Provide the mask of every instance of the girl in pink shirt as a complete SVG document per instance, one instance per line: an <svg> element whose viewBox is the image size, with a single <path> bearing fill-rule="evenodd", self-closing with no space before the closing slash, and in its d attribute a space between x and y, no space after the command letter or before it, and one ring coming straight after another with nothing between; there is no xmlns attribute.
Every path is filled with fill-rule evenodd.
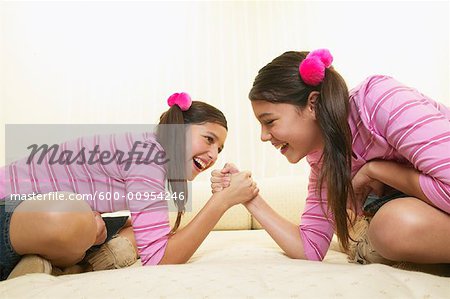
<svg viewBox="0 0 450 299"><path fill-rule="evenodd" d="M149 132L103 135L84 137L61 144L54 152L50 151L40 156L36 155L11 163L0 170L0 231L1 235L0 280L35 271L50 273L51 265L62 268L69 267L83 260L87 251L91 252L94 246L107 246L105 226L99 214L123 210L131 210L131 221L124 228L114 227L129 245L122 245L116 255L127 254L125 262L126 266L138 254L143 265L186 263L227 209L234 205L251 199L259 192L248 171L233 175L230 191L213 195L196 217L183 229L177 230L188 196L187 181L192 181L200 173L210 168L215 162L224 145L227 134L227 122L221 111L205 103L191 100L186 93L172 95L167 101L171 108L163 113L155 134ZM76 163L52 163L53 155L58 156L63 152L93 153L94 157L83 159L80 155ZM46 193L49 199L51 192L70 192L64 200L24 200L22 196L34 198ZM169 227L168 201L173 199L178 210L177 220L173 229ZM100 265L105 262L94 256L87 260ZM73 200L73 195L82 196L88 200ZM123 249L132 248L132 255ZM123 154L128 154L125 160Z"/></svg>
<svg viewBox="0 0 450 299"><path fill-rule="evenodd" d="M244 204L289 257L322 261L327 251L335 231L343 248L348 250L350 241L348 224L356 221L348 207L358 214L363 214L363 205L373 216L368 231L368 238L374 249L385 258L394 261L406 261L418 263L450 263L450 109L390 77L384 76L371 76L349 92L344 80L331 65L333 56L325 49L309 52L287 52L276 58L259 71L249 95L254 113L261 125L261 141L271 142L290 163L296 163L306 157L311 169L306 204L299 227L284 219L268 206L260 196ZM214 171L212 179L214 191L226 190L227 183L224 175L236 168L232 164L221 171Z"/></svg>

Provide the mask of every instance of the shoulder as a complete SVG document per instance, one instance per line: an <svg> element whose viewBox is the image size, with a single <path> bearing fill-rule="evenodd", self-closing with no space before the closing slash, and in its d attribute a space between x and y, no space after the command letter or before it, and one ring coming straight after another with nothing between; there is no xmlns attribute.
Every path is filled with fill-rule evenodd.
<svg viewBox="0 0 450 299"><path fill-rule="evenodd" d="M113 140L114 144L119 148L138 149L146 148L147 149L154 148L155 151L163 151L163 147L161 145L158 141L155 133L151 132L127 132L123 133L119 133L115 134L105 135L105 140L109 141Z"/></svg>
<svg viewBox="0 0 450 299"><path fill-rule="evenodd" d="M117 134L115 139L117 145L116 150L120 151L119 157L122 159L119 164L121 164L126 175L134 175L138 174L162 177L165 176L168 159L167 155L160 143L159 143L155 134L150 132L140 132L138 133L132 132Z"/></svg>
<svg viewBox="0 0 450 299"><path fill-rule="evenodd" d="M393 101L395 99L402 99L401 95L405 92L415 92L413 88L409 87L393 78L393 77L382 75L375 75L367 78L355 88L350 91L350 100L354 102L361 112L377 112L383 105L383 109L391 110L396 106Z"/></svg>
<svg viewBox="0 0 450 299"><path fill-rule="evenodd" d="M387 91L393 88L400 87L405 87L405 85L399 82L391 76L381 75L373 75L368 77L358 85L354 88L350 90L350 96L357 96L361 98L374 97L377 95Z"/></svg>
<svg viewBox="0 0 450 299"><path fill-rule="evenodd" d="M154 145L156 149L160 151L164 151L164 150L162 146L158 140L157 137L155 133L150 133L148 132L143 134L143 142L150 145Z"/></svg>

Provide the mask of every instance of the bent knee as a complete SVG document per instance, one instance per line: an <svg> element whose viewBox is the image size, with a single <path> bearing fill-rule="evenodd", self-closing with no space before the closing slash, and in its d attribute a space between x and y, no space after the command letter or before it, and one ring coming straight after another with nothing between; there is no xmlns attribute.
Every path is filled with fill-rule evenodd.
<svg viewBox="0 0 450 299"><path fill-rule="evenodd" d="M49 214L49 223L54 224L48 228L50 231L49 236L51 236L47 241L57 248L66 252L71 252L80 254L84 252L94 244L96 237L96 224L94 214L91 212L54 212Z"/></svg>
<svg viewBox="0 0 450 299"><path fill-rule="evenodd" d="M426 232L427 226L420 214L420 210L416 208L416 204L425 204L417 202L420 200L413 198L403 198L386 203L375 215L372 219L370 224L368 233L370 242L376 251L385 258L396 261L402 260L405 256L409 256L414 247L410 244L417 236Z"/></svg>
<svg viewBox="0 0 450 299"><path fill-rule="evenodd" d="M36 200L27 200L19 205L15 210L11 218L10 227L10 235L11 243L15 251L19 254L40 254L46 256L52 256L64 254L72 256L81 256L95 242L96 232L96 223L91 209L87 203L79 201L80 202Z"/></svg>

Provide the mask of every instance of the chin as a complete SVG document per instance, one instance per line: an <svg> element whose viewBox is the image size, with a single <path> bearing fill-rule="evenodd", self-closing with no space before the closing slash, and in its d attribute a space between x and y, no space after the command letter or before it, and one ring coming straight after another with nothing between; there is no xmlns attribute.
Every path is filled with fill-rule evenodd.
<svg viewBox="0 0 450 299"><path fill-rule="evenodd" d="M189 175L186 179L188 180L186 181L192 181L196 178L197 174L193 174Z"/></svg>
<svg viewBox="0 0 450 299"><path fill-rule="evenodd" d="M192 181L202 172L197 172L195 168L191 168L191 170L189 174L187 175L186 180L188 181Z"/></svg>
<svg viewBox="0 0 450 299"><path fill-rule="evenodd" d="M289 163L294 164L298 163L303 157L295 157L289 156L291 157L286 157Z"/></svg>

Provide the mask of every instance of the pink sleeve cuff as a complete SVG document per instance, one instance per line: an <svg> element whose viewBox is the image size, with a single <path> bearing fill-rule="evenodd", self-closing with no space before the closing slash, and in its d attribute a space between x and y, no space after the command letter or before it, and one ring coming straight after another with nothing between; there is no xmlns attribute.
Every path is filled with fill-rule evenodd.
<svg viewBox="0 0 450 299"><path fill-rule="evenodd" d="M153 245L155 246L159 246L159 248L154 252L150 255L151 254L141 253L140 256L141 260L141 264L144 266L158 265L164 256L168 241L168 238L164 238L159 240L158 239L157 244Z"/></svg>
<svg viewBox="0 0 450 299"><path fill-rule="evenodd" d="M304 253L307 259L307 260L316 261L322 261L324 257L325 256L322 256L319 250L315 248L315 244L310 241L306 235L306 232L304 232L299 225L299 229L303 245Z"/></svg>
<svg viewBox="0 0 450 299"><path fill-rule="evenodd" d="M431 177L425 174L421 173L419 177L419 184L423 192L426 196L436 207L445 212L450 214L450 200L447 194L450 190L445 191L444 189L450 189L443 186L439 186L442 184Z"/></svg>

